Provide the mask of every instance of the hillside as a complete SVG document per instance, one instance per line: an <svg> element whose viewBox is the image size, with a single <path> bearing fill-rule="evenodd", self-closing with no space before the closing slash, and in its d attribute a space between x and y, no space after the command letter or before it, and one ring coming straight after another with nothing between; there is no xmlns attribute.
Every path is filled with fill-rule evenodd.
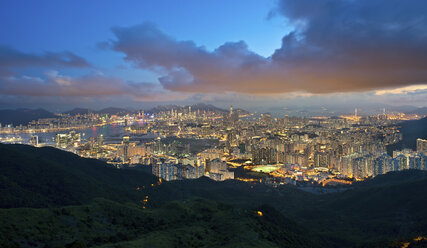
<svg viewBox="0 0 427 248"><path fill-rule="evenodd" d="M92 109L82 108L74 108L74 109L67 111L64 112L64 114L68 114L73 116L76 115L83 115L95 112L96 111L90 110Z"/></svg>
<svg viewBox="0 0 427 248"><path fill-rule="evenodd" d="M414 150L416 150L416 141L418 138L427 139L427 117L424 118L419 120L417 120L405 121L399 124L400 130L402 134L403 138L401 141L395 144L387 146L388 153L391 154L393 150L401 150L407 148Z"/></svg>
<svg viewBox="0 0 427 248"><path fill-rule="evenodd" d="M47 247L63 247L68 244L82 244L95 247L177 247L210 247L215 246L234 247L238 246L251 247L279 247L285 243L289 247L321 247L328 242L288 219L267 205L248 208L243 208L230 204L193 197L184 201L166 201L161 204L152 204L151 194L157 186L158 180L150 175L133 170L120 170L112 168L100 161L78 157L73 154L52 148L37 148L21 145L0 145L0 167L1 181L0 204L0 238L2 247ZM256 211L262 211L263 216L258 216Z"/></svg>
<svg viewBox="0 0 427 248"><path fill-rule="evenodd" d="M95 199L90 204L68 207L41 209L0 209L0 241L0 247L63 247L69 244L83 244L77 247L242 247L323 247L331 243L299 226L268 206L262 206L258 208L249 210L237 208L227 204L218 203L201 199L194 199L185 203L171 202L159 208L144 211L141 206L119 203L102 199ZM257 211L262 211L263 216L258 216Z"/></svg>
<svg viewBox="0 0 427 248"><path fill-rule="evenodd" d="M8 145L0 144L0 207L4 208L21 207L39 207L73 205L86 203L96 197L102 197L113 200L134 201L138 199L138 193L135 189L144 185L149 185L157 181L155 177L144 173L124 170L120 171L98 160L90 159L85 159L71 153L48 147L42 148L20 145Z"/></svg>
<svg viewBox="0 0 427 248"><path fill-rule="evenodd" d="M427 173L418 171L406 171L392 173L359 183L344 192L316 195L302 191L290 185L274 188L259 184L250 184L233 180L218 182L205 178L190 180L158 183L157 178L136 170L116 169L98 160L80 158L73 154L52 148L37 148L21 145L0 145L0 233L1 247L63 247L71 243L78 247L373 247L387 247L400 244L404 241L422 245L422 241L413 241L417 236L427 236L427 198L423 197L427 194Z"/></svg>
<svg viewBox="0 0 427 248"><path fill-rule="evenodd" d="M123 115L131 113L135 113L135 111L128 110L128 109L113 107L108 107L95 112L100 114L117 115Z"/></svg>
<svg viewBox="0 0 427 248"><path fill-rule="evenodd" d="M0 123L4 126L9 124L13 124L15 126L22 125L20 124L25 125L32 121L33 120L37 120L43 118L55 118L56 116L55 114L43 109L6 109L4 110L0 110Z"/></svg>
<svg viewBox="0 0 427 248"><path fill-rule="evenodd" d="M427 115L427 107L420 107L422 108L418 108L414 110L406 112L409 114L416 114L421 116L426 115Z"/></svg>

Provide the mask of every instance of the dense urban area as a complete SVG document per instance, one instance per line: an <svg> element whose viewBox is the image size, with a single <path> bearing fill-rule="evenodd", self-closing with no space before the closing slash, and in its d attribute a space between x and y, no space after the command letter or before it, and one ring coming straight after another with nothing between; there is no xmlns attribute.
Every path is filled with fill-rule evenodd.
<svg viewBox="0 0 427 248"><path fill-rule="evenodd" d="M234 179L250 182L260 182L275 186L281 184L308 185L336 185L347 184L389 172L410 169L427 170L427 141L418 138L416 150L407 149L390 151L387 147L400 141L402 137L398 123L405 120L420 119L422 116L399 113L388 113L366 116L358 115L357 110L351 115L324 117L307 117L285 116L277 119L268 114L257 114L238 109L225 110L211 106L196 105L183 107L177 106L162 107L154 113L141 111L130 113L103 114L99 113L73 113L59 114L53 118L45 118L34 120L25 125L2 124L0 131L1 143L18 143L29 144L37 147L52 146L71 152L83 157L101 159L118 168L133 167L149 170L155 175L166 180L194 179L204 176L220 181Z"/></svg>

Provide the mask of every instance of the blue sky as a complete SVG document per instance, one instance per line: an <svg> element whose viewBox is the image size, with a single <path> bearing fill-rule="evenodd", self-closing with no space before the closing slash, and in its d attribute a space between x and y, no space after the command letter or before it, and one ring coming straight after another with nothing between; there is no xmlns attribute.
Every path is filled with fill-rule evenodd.
<svg viewBox="0 0 427 248"><path fill-rule="evenodd" d="M297 100L303 104L330 104L330 97L340 99L339 94L350 94L354 102L364 98L373 105L380 103L425 106L427 68L423 57L427 53L425 19L426 4L419 2L405 3L393 0L353 1L311 0L293 1L289 0L183 1L162 0L128 1L7 1L0 1L0 75L0 107L49 106L54 102L63 109L77 105L97 108L110 105L131 106L145 106L171 102L190 103L198 101L215 102L220 98L223 105L232 103L244 106L292 104Z"/></svg>
<svg viewBox="0 0 427 248"><path fill-rule="evenodd" d="M107 66L117 63L113 54L110 60L104 60L106 55L98 51L96 44L114 38L110 28L118 26L129 26L146 22L153 22L166 33L181 40L193 40L211 50L216 48L227 41L234 41L245 40L249 45L250 49L264 56L270 56L280 45L284 33L290 30L279 18L269 18L268 14L273 9L275 1L270 0L264 1L249 0L245 1L229 1L225 0L211 1L199 1L195 0L181 1L172 0L164 1L149 0L139 1L118 1L106 0L84 1L80 0L72 1L2 1L0 12L0 34L2 43L11 45L20 50L29 52L70 50L84 57L88 57L89 61Z"/></svg>
<svg viewBox="0 0 427 248"><path fill-rule="evenodd" d="M245 40L250 49L264 56L270 56L280 44L283 33L290 30L280 18L269 18L269 14L275 5L275 1L271 0L263 1L250 0L246 1L229 1L225 0L211 1L199 1L195 0L181 1L168 0L164 1L149 0L139 1L121 1L103 0L87 1L82 0L70 1L1 1L0 6L0 31L1 43L29 53L34 52L49 51L58 52L69 50L85 58L108 74L119 76L129 80L155 81L158 75L142 70L124 70L123 55L115 52L107 51L101 51L97 44L115 38L111 31L112 27L124 27L147 22L153 23L168 34L181 40L193 40L211 51L227 41L234 41ZM84 73L81 71L69 70L69 73Z"/></svg>

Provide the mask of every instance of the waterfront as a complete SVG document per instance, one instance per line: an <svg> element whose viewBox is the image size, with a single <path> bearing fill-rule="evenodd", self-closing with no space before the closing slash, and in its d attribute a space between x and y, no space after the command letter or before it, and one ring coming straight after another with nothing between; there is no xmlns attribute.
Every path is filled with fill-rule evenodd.
<svg viewBox="0 0 427 248"><path fill-rule="evenodd" d="M124 124L120 123L118 124L109 124L101 126L94 126L89 128L81 129L72 129L64 131L44 132L25 133L5 134L0 134L0 141L3 143L12 143L29 144L32 136L37 136L40 144L50 145L55 146L55 138L57 134L75 132L81 134L81 141L88 141L92 139L96 140L99 135L103 135L104 143L120 143L124 135L129 135L133 138L143 138L148 139L158 137L158 135L152 133L148 133L144 135L132 135L127 131L124 130Z"/></svg>

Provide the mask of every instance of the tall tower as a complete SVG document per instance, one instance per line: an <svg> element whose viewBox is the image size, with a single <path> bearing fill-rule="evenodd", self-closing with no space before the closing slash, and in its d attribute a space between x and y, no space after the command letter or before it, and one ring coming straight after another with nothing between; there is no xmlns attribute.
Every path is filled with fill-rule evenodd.
<svg viewBox="0 0 427 248"><path fill-rule="evenodd" d="M231 117L233 113L233 109L231 104L230 106L230 115Z"/></svg>
<svg viewBox="0 0 427 248"><path fill-rule="evenodd" d="M130 139L130 137L126 135L127 136L123 136L123 142L122 140L123 146L123 162L126 163L128 162L128 151Z"/></svg>
<svg viewBox="0 0 427 248"><path fill-rule="evenodd" d="M355 108L355 117L357 117L357 108Z"/></svg>

